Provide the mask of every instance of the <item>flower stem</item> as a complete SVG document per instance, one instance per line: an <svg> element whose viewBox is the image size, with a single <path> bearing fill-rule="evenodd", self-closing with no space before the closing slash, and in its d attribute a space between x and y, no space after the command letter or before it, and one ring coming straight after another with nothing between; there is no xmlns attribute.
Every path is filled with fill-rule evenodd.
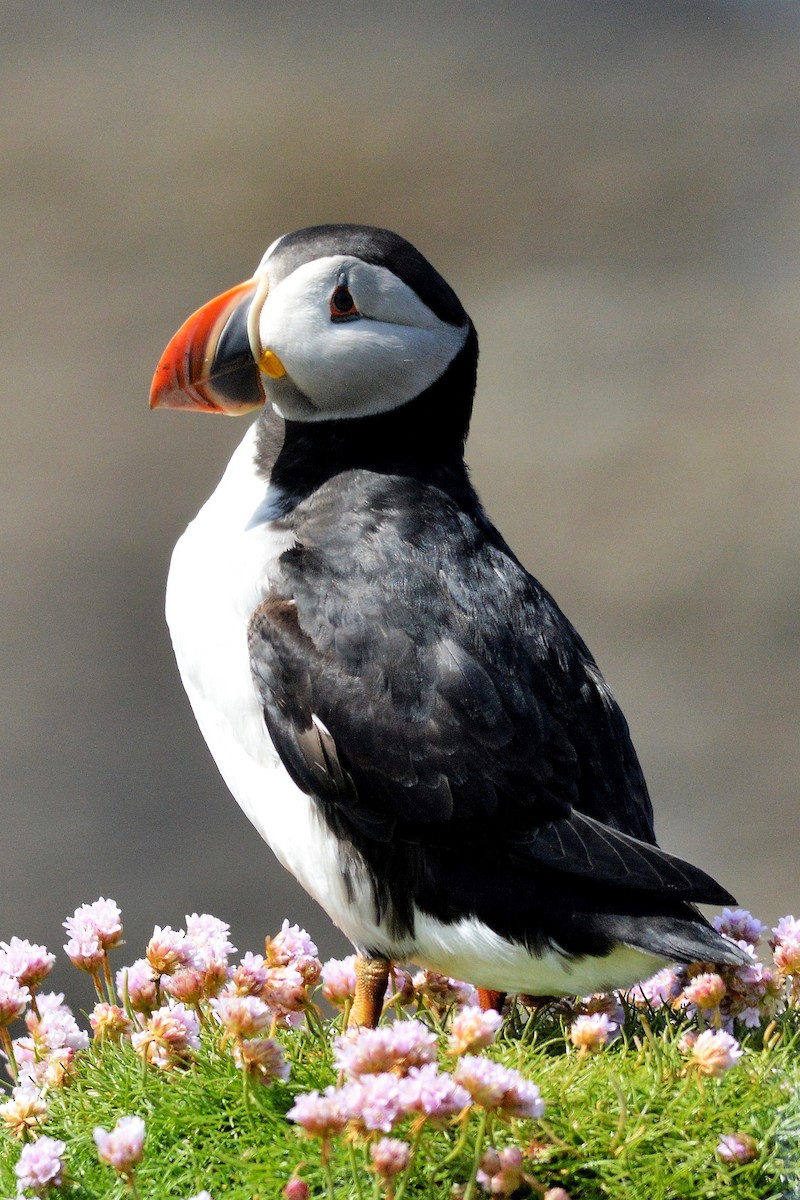
<svg viewBox="0 0 800 1200"><path fill-rule="evenodd" d="M106 997L102 987L100 978L98 973L96 970L90 972L95 989L96 994L100 1002L105 1002Z"/></svg>
<svg viewBox="0 0 800 1200"><path fill-rule="evenodd" d="M106 949L103 959L103 970L108 996L108 1001L111 1005L116 1003L116 998L114 984L110 966L109 957Z"/></svg>
<svg viewBox="0 0 800 1200"><path fill-rule="evenodd" d="M351 1170L356 1189L358 1200L364 1200L364 1195L361 1182L361 1172L356 1157L354 1144L352 1139L348 1139L348 1151L350 1162Z"/></svg>
<svg viewBox="0 0 800 1200"><path fill-rule="evenodd" d="M336 1200L334 1182L330 1164L330 1145L328 1139L324 1138L322 1142L321 1151L321 1161L325 1177L327 1200Z"/></svg>
<svg viewBox="0 0 800 1200"><path fill-rule="evenodd" d="M479 1170L483 1149L483 1144L489 1119L489 1112L484 1109L481 1114L476 1137L474 1157L469 1179L463 1194L463 1200L474 1200L478 1170Z"/></svg>
<svg viewBox="0 0 800 1200"><path fill-rule="evenodd" d="M461 1129L455 1144L445 1157L437 1164L437 1173L461 1154L466 1146L469 1130L469 1119L470 1109L465 1107L459 1119Z"/></svg>
<svg viewBox="0 0 800 1200"><path fill-rule="evenodd" d="M626 1100L621 1085L614 1075L610 1073L609 1080L616 1094L620 1110L619 1120L614 1134L609 1145L609 1154L615 1154L624 1132L628 1113Z"/></svg>
<svg viewBox="0 0 800 1200"><path fill-rule="evenodd" d="M423 1117L418 1122L411 1141L409 1161L400 1179L399 1185L394 1194L394 1200L402 1200L411 1177L420 1143L425 1127L425 1121Z"/></svg>
<svg viewBox="0 0 800 1200"><path fill-rule="evenodd" d="M7 1056L12 1077L16 1083L18 1076L18 1068L13 1048L12 1040L6 1026L0 1026L0 1045Z"/></svg>

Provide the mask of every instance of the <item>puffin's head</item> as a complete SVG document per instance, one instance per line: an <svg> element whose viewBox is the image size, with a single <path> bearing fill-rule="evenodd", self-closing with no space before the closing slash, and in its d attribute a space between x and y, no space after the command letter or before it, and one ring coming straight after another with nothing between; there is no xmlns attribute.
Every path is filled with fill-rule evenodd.
<svg viewBox="0 0 800 1200"><path fill-rule="evenodd" d="M402 237L381 229L348 224L307 228L278 238L268 249L252 279L219 296L190 317L168 345L157 368L151 390L151 405L239 415L268 402L288 421L318 421L386 413L415 398L440 378L468 341L475 343L471 322L452 289L419 252Z"/></svg>

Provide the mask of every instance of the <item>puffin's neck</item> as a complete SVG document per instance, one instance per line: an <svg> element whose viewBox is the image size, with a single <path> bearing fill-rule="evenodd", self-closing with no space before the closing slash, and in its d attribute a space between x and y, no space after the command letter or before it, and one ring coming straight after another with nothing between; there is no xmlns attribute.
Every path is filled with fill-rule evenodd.
<svg viewBox="0 0 800 1200"><path fill-rule="evenodd" d="M477 359L477 341L472 328L465 344L443 375L420 395L395 410L366 417L311 422L284 421L282 446L276 448L274 419L265 414L257 433L256 467L269 481L269 506L273 517L285 516L300 502L337 474L355 469L422 479L455 493L469 487L463 455L473 401Z"/></svg>

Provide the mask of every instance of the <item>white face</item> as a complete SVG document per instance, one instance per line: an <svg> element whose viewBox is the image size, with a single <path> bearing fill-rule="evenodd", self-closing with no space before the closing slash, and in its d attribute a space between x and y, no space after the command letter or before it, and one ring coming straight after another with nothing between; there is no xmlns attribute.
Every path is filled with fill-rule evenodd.
<svg viewBox="0 0 800 1200"><path fill-rule="evenodd" d="M269 279L269 258L276 241L264 257L255 278L260 284L251 309L248 324L252 352L260 363L268 350L278 358L286 373L278 379L261 373L265 395L282 417L292 420L319 420L367 415L389 411L414 398L438 379L467 340L468 324L457 327L440 320L407 285L386 268L370 265L353 256L334 255L303 264L273 287ZM332 316L331 299L344 282L358 315L344 320Z"/></svg>

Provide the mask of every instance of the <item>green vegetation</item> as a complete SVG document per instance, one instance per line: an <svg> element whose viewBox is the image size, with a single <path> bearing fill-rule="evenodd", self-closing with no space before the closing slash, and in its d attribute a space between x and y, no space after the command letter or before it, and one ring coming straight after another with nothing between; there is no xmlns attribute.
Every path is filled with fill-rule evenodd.
<svg viewBox="0 0 800 1200"><path fill-rule="evenodd" d="M704 1078L691 1068L677 1044L683 1023L672 1014L652 1013L643 1025L629 1012L622 1035L599 1052L582 1057L569 1043L563 1022L545 1014L526 1018L523 1009L512 1015L487 1055L537 1082L547 1108L542 1120L487 1119L489 1137L498 1148L515 1143L525 1152L524 1173L536 1182L524 1183L520 1195L542 1193L545 1188L563 1186L574 1200L627 1197L644 1200L711 1197L763 1200L800 1194L800 1033L795 1015L779 1019L765 1043L759 1034L744 1042L744 1056L719 1078ZM220 1032L207 1028L189 1066L164 1072L143 1062L129 1043L95 1042L78 1056L72 1082L52 1094L45 1132L66 1142L65 1182L57 1194L71 1200L128 1195L128 1183L99 1161L92 1135L95 1126L112 1127L121 1115L139 1114L147 1127L145 1154L134 1179L142 1200L190 1196L205 1188L216 1200L278 1197L298 1164L313 1196L325 1196L329 1187L320 1163L320 1145L285 1118L295 1094L336 1084L329 1025L324 1039L307 1027L279 1034L291 1064L290 1083L274 1082L268 1087L246 1083L229 1052L220 1050ZM466 1184L472 1173L481 1114L474 1110L438 1129L426 1121L411 1137L420 1139L406 1184L398 1178L395 1196L439 1198L450 1194L451 1184ZM381 1193L362 1138L354 1142L344 1134L330 1139L330 1169L335 1197L364 1200ZM746 1133L755 1139L758 1157L742 1166L721 1161L716 1151L721 1134ZM12 1196L16 1185L13 1169L21 1143L0 1131L0 1194ZM408 1135L415 1122L408 1117L400 1133Z"/></svg>

